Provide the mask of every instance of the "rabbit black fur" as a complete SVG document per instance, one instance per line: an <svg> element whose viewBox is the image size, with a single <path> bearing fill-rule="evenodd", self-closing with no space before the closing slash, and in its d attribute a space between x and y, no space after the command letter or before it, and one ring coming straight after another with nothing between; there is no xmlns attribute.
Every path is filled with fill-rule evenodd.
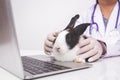
<svg viewBox="0 0 120 80"><path fill-rule="evenodd" d="M74 28L76 22L79 17L78 13L77 15L74 16L71 20L67 27L62 31L61 31L54 42L53 49L53 54L56 60L61 61L66 61L83 60L81 59L77 56L77 51L80 49L78 45L76 45L80 42L78 41L82 41L82 40L87 38L86 36L82 35L86 29L90 24L91 23L85 23L78 25Z"/></svg>

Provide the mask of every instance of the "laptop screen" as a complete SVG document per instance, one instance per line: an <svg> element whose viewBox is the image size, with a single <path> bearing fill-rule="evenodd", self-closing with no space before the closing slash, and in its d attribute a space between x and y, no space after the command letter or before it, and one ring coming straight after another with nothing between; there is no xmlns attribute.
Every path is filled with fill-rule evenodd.
<svg viewBox="0 0 120 80"><path fill-rule="evenodd" d="M0 67L1 67L10 72L16 75L21 78L23 78L23 68L21 64L21 59L19 54L19 50L18 48L16 36L15 29L13 21L12 12L11 4L11 0L0 0Z"/></svg>

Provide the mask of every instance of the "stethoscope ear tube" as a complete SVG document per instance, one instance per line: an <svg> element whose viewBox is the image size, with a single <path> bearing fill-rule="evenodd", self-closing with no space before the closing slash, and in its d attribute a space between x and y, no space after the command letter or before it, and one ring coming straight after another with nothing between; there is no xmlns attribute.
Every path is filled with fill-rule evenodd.
<svg viewBox="0 0 120 80"><path fill-rule="evenodd" d="M98 31L99 31L98 26L99 25L95 22L94 21L94 16L97 5L97 2L94 7L93 12L91 18L91 23L89 31L90 36L92 33L92 25L95 24L96 24L97 30ZM98 0L97 1L98 3Z"/></svg>
<svg viewBox="0 0 120 80"><path fill-rule="evenodd" d="M117 15L118 13L115 26L115 29L117 29L118 22L120 13L120 1L118 0L118 11Z"/></svg>
<svg viewBox="0 0 120 80"><path fill-rule="evenodd" d="M92 25L95 24L96 26L96 31L100 32L99 31L99 27L97 23L97 22L94 21L94 17L96 9L98 4L98 0L97 0L96 4L94 6L93 11L91 17L91 24L89 30L89 34L92 35ZM115 29L117 29L118 23L120 12L120 1L118 0L118 10L117 17L115 25Z"/></svg>

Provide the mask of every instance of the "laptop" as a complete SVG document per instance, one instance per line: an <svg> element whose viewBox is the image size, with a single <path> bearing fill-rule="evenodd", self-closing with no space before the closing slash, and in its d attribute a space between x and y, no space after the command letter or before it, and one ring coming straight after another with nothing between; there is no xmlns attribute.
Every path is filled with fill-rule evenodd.
<svg viewBox="0 0 120 80"><path fill-rule="evenodd" d="M20 55L20 51L17 39L16 32L14 24L13 16L12 15L11 0L0 0L0 67L15 75L20 78L26 80L35 79L52 75L54 75L67 72L78 70L85 69L91 67L92 65L88 63L83 63L65 62L61 62L53 60L53 58L49 56L42 55L28 56L22 56Z"/></svg>

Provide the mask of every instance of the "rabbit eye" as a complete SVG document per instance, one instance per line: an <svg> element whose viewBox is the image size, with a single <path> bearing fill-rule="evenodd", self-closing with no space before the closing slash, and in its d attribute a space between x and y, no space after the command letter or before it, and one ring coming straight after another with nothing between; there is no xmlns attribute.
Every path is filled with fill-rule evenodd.
<svg viewBox="0 0 120 80"><path fill-rule="evenodd" d="M85 39L89 38L85 35L83 35L83 38Z"/></svg>

